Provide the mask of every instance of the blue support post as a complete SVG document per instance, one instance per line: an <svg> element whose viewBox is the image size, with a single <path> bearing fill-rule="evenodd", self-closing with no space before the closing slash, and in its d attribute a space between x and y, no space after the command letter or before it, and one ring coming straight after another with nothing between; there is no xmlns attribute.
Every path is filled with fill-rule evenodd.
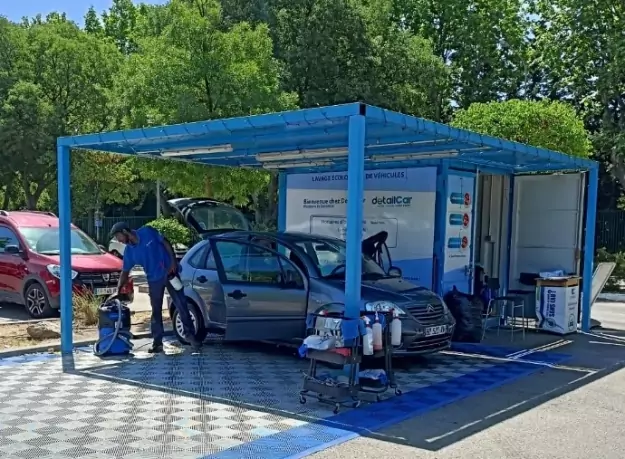
<svg viewBox="0 0 625 459"><path fill-rule="evenodd" d="M283 172L280 172L278 178L278 231L286 231L286 218L287 204L286 200L287 190L287 174Z"/></svg>
<svg viewBox="0 0 625 459"><path fill-rule="evenodd" d="M443 286L445 262L445 248L446 230L447 226L446 222L447 206L447 187L449 164L448 160L442 160L437 172L437 184L435 210L435 237L434 256L435 264L434 268L435 276L435 282L433 282L433 291L440 295L444 295Z"/></svg>
<svg viewBox="0 0 625 459"><path fill-rule="evenodd" d="M507 222L506 245L505 258L505 270L501 284L503 293L506 295L510 288L511 257L512 235L513 229L513 225L515 221L514 210L514 201L515 175L509 175L509 184L508 203Z"/></svg>
<svg viewBox="0 0 625 459"><path fill-rule="evenodd" d="M582 279L582 322L581 327L583 332L589 332L591 327L592 285L595 243L596 216L597 210L598 188L598 167L594 167L588 171L588 180L585 235L584 254L584 261Z"/></svg>
<svg viewBox="0 0 625 459"><path fill-rule="evenodd" d="M73 352L73 335L72 280L71 257L71 203L70 180L70 148L60 144L57 149L58 183L59 222L60 244L60 287L61 295L60 299L61 329L61 352L65 354Z"/></svg>
<svg viewBox="0 0 625 459"><path fill-rule="evenodd" d="M346 317L355 318L360 316L361 287L362 265L362 231L363 209L364 177L365 117L361 115L352 115L349 120L348 157L347 211L346 248L347 259L346 264L345 302L346 306L345 313Z"/></svg>

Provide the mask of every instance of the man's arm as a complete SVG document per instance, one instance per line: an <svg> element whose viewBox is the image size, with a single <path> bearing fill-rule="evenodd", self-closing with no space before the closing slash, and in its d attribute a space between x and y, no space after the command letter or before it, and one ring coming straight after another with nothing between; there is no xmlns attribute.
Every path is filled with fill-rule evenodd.
<svg viewBox="0 0 625 459"><path fill-rule="evenodd" d="M118 292L128 283L129 277L130 272L134 266L134 261L132 255L132 253L127 247L124 254L122 271L117 286Z"/></svg>

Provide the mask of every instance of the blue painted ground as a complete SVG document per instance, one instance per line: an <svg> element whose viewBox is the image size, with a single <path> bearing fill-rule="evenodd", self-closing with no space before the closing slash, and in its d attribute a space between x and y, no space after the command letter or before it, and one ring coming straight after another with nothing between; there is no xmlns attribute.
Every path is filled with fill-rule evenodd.
<svg viewBox="0 0 625 459"><path fill-rule="evenodd" d="M522 357L515 361L509 361L429 387L409 392L382 402L367 405L300 427L295 428L211 455L200 459L238 459L263 457L265 459L292 459L301 458L353 439L366 432L374 432L457 401L510 383L542 369L537 363L552 364L560 363L570 358L567 354L544 352L537 352L526 357ZM520 349L473 344L454 346L455 351L502 358L520 351Z"/></svg>

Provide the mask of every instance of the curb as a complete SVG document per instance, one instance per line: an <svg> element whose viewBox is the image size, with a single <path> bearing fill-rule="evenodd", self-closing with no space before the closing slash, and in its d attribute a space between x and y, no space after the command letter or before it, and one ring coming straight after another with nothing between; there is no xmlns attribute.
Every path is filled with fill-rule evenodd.
<svg viewBox="0 0 625 459"><path fill-rule="evenodd" d="M0 351L0 359L24 355L42 353L53 353L60 352L60 343L58 344L45 345L20 348L18 348L5 351ZM75 348L92 345L99 340L96 339L76 341L73 343ZM133 334L133 339L147 339L151 337L151 333L141 333ZM164 337L169 337L174 335L174 330L165 330Z"/></svg>

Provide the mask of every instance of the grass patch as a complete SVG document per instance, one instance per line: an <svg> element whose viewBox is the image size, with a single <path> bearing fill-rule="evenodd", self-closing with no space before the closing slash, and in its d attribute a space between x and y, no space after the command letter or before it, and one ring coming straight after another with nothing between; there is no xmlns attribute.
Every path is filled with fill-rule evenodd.
<svg viewBox="0 0 625 459"><path fill-rule="evenodd" d="M73 299L74 320L79 323L75 324L87 327L97 325L98 321L98 310L102 300L96 297L90 292L86 292L79 294L74 294Z"/></svg>

